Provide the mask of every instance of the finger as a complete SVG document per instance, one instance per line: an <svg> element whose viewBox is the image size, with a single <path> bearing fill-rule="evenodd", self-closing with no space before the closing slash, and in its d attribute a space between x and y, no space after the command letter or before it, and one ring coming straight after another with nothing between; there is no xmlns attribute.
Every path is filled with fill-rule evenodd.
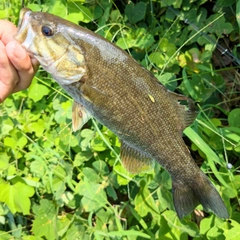
<svg viewBox="0 0 240 240"><path fill-rule="evenodd" d="M0 40L0 52L1 50L0 59L0 72L1 70L0 78L2 82L7 85L15 85L18 81L19 80L16 71L14 71L14 67L8 58L5 47Z"/></svg>
<svg viewBox="0 0 240 240"><path fill-rule="evenodd" d="M0 20L0 38L1 40L4 44L5 45L10 41L14 39L13 36L17 31L17 27L12 23L6 20Z"/></svg>
<svg viewBox="0 0 240 240"><path fill-rule="evenodd" d="M0 44L0 87L0 102L1 102L6 99L7 96L12 93L12 92L18 81L19 80L18 75L15 70L8 58L6 54L5 48L2 43L1 41Z"/></svg>
<svg viewBox="0 0 240 240"><path fill-rule="evenodd" d="M11 62L16 69L18 74L19 80L17 84L14 89L14 92L17 91L25 89L30 85L32 78L33 78L38 65L38 62L35 60L30 58L27 53L25 49L20 46L16 41L12 41L7 44L6 49L7 54Z"/></svg>

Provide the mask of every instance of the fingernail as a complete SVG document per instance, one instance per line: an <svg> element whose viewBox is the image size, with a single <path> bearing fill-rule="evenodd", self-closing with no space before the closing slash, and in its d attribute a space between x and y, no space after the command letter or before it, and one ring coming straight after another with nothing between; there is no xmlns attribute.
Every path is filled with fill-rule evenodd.
<svg viewBox="0 0 240 240"><path fill-rule="evenodd" d="M13 41L12 40L13 47L12 45L13 49L13 53L16 58L20 59L24 59L26 57L26 53L27 54L25 49L22 49L24 48L20 46L17 42ZM9 44L11 44L10 42Z"/></svg>

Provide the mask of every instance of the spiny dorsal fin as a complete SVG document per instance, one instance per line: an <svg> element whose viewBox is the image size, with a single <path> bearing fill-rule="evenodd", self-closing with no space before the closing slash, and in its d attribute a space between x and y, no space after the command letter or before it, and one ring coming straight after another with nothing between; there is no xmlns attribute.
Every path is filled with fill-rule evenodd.
<svg viewBox="0 0 240 240"><path fill-rule="evenodd" d="M183 95L177 94L173 92L168 91L169 94L173 101L175 101L178 103L177 107L178 115L182 123L181 128L182 131L187 127L192 124L195 119L197 115L197 112L193 101L189 98ZM180 101L187 101L188 106L188 110L186 105L182 105L181 106Z"/></svg>
<svg viewBox="0 0 240 240"><path fill-rule="evenodd" d="M125 142L121 141L121 154L120 152L121 161L123 165L126 169L128 171L131 173L136 174L150 171L153 169L155 161L151 159L143 153L131 147L127 144Z"/></svg>
<svg viewBox="0 0 240 240"><path fill-rule="evenodd" d="M74 132L75 132L83 127L83 126L91 117L91 116L84 107L80 104L74 101L72 108L72 127Z"/></svg>

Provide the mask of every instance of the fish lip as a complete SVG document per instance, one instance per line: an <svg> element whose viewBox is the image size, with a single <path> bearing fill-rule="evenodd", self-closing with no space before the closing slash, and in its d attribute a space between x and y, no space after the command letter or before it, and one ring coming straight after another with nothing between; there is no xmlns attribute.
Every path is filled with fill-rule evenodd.
<svg viewBox="0 0 240 240"><path fill-rule="evenodd" d="M14 39L18 41L21 44L26 39L22 39L21 34L22 36L21 31L22 33L25 29L30 17L30 15L32 12L31 10L27 8L22 8L20 12L18 26L18 30L16 34L14 35Z"/></svg>
<svg viewBox="0 0 240 240"><path fill-rule="evenodd" d="M20 10L19 20L18 24L18 28L20 29L22 24L25 19L28 20L29 16L29 15L32 11L28 8L24 8ZM25 13L30 12L27 14Z"/></svg>

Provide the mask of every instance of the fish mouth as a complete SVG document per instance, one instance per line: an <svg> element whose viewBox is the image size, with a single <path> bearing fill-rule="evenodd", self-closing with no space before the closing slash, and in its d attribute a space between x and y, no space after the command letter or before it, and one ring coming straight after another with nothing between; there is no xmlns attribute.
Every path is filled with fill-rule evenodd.
<svg viewBox="0 0 240 240"><path fill-rule="evenodd" d="M19 19L18 27L18 31L16 35L14 36L15 40L16 40L21 44L26 40L27 36L28 27L30 16L30 15L32 12L31 10L27 8L23 8L22 10L21 8Z"/></svg>
<svg viewBox="0 0 240 240"><path fill-rule="evenodd" d="M23 22L24 17L25 19L25 15L28 11L29 13L29 14L27 14L28 16L30 13L30 12L33 12L31 10L27 8L24 8L20 10L19 20L18 27L19 28L20 28Z"/></svg>

